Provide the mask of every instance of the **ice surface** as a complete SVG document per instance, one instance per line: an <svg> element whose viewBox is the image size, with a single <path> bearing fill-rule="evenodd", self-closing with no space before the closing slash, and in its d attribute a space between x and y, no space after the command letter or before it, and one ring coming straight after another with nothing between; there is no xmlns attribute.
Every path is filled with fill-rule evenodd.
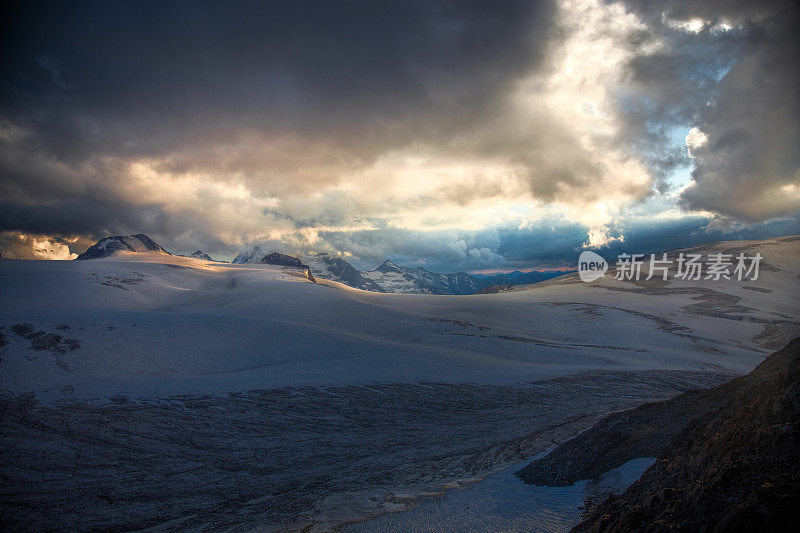
<svg viewBox="0 0 800 533"><path fill-rule="evenodd" d="M526 458L584 429L608 412L675 395L689 388L714 386L735 372L747 372L785 339L800 332L798 276L799 239L722 243L708 249L760 251L766 260L758 281L622 282L608 279L586 284L569 275L523 290L476 296L444 296L371 293L328 281L313 284L292 269L259 264L224 264L162 254L119 253L110 258L68 262L0 260L0 337L1 440L8 459L1 464L3 512L19 525L132 528L171 524L175 527L252 528L313 526L317 530L406 506L414 497L466 479L478 478Z"/></svg>
<svg viewBox="0 0 800 533"><path fill-rule="evenodd" d="M121 394L106 401L71 400L68 396L52 406L40 406L30 397L4 398L0 427L0 447L5 453L0 468L0 509L9 523L25 524L28 529L140 529L181 520L181 528L210 530L279 528L327 530L339 524L411 505L416 496L452 487L528 457L592 425L604 413L671 396L686 389L717 384L724 378L713 373L652 372L644 373L592 373L520 386L459 385L430 383L373 385L368 387L293 387L230 395L186 396L133 401Z"/></svg>
<svg viewBox="0 0 800 533"><path fill-rule="evenodd" d="M568 531L580 521L582 508L587 500L597 500L611 494L621 493L655 462L655 458L641 458L632 460L617 468L605 473L595 480L586 480L564 487L531 486L524 483L513 473L528 462L522 462L490 475L479 483L468 484L429 498L421 498L419 504L407 512L385 514L374 520L353 524L341 530L349 533L410 531L421 532L483 531L500 532L530 532L555 533Z"/></svg>

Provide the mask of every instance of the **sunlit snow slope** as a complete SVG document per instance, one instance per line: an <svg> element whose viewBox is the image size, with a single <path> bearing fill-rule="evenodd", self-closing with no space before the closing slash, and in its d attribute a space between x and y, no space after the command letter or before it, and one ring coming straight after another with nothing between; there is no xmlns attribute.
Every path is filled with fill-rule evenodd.
<svg viewBox="0 0 800 533"><path fill-rule="evenodd" d="M758 281L618 282L609 277L585 285L572 274L512 292L469 296L438 296L366 292L328 281L312 283L302 270L263 264L226 264L164 254L118 252L107 258L65 262L0 260L0 450L0 512L11 529L54 530L106 529L324 531L388 511L408 509L415 498L474 480L535 455L589 427L605 414L676 395L689 389L711 387L755 366L767 353L798 332L798 237L758 242L719 243L694 251L740 250L765 256ZM515 523L534 524L541 530L564 531L580 513L575 498L552 505L512 508ZM362 528L392 530L394 521L381 519ZM523 502L524 494L507 498L508 506ZM500 526L504 515L497 514L488 530ZM472 520L461 510L454 520ZM476 501L476 511L491 503ZM418 524L419 512L407 519Z"/></svg>
<svg viewBox="0 0 800 533"><path fill-rule="evenodd" d="M311 283L289 268L253 264L233 265L159 254L118 253L109 258L86 261L0 261L0 322L7 342L2 355L2 388L15 393L68 390L77 396L98 394L157 395L185 392L205 393L285 386L434 381L508 384L596 369L726 369L743 372L755 366L769 349L797 328L799 240L787 238L761 243L725 243L715 246L760 251L765 258L758 281L618 282L608 278L585 285L571 275L524 290L488 295L462 296L395 295L362 292L333 282ZM36 349L28 339L12 332L14 324L77 341L73 349Z"/></svg>

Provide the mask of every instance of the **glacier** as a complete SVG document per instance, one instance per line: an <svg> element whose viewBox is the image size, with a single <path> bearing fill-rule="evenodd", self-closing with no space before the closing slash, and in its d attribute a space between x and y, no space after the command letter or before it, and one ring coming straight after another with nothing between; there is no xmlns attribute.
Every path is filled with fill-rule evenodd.
<svg viewBox="0 0 800 533"><path fill-rule="evenodd" d="M776 345L798 333L800 238L713 243L706 250L761 252L765 259L758 281L619 281L610 277L587 284L570 275L503 293L462 296L377 293L319 278L315 284L288 266L247 263L226 264L159 253L120 251L92 261L22 261L0 258L0 439L5 458L0 467L3 512L9 523L48 528L329 530L344 524L368 524L385 513L411 509L469 481L475 483L537 454L591 426L605 414L698 388L708 388L753 368Z"/></svg>

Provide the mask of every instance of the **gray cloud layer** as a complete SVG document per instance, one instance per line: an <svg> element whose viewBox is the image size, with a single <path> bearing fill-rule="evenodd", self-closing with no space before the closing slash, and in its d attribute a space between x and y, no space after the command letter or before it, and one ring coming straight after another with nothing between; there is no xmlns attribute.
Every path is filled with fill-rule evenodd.
<svg viewBox="0 0 800 533"><path fill-rule="evenodd" d="M755 221L777 216L796 215L800 209L800 58L800 7L797 2L777 0L759 2L741 1L674 1L662 4L632 0L628 4L664 36L671 46L656 54L638 57L631 65L631 75L650 92L661 123L693 123L708 139L706 145L691 150L694 157L693 186L682 194L683 204L690 209L708 210L726 216ZM636 131L635 125L648 123L637 116L628 131ZM681 30L680 23L696 25L691 31Z"/></svg>
<svg viewBox="0 0 800 533"><path fill-rule="evenodd" d="M52 233L102 233L144 229L168 234L162 224L179 224L156 214L141 213L164 203L162 199L139 198L131 202L129 161L151 159L157 171L175 174L206 173L222 181L239 179L254 196L305 194L340 181L384 152L467 128L478 116L489 114L496 93L539 60L553 7L546 2L510 2L497 11L482 3L416 2L386 3L328 2L138 3L92 2L79 5L28 2L5 4L1 69L6 82L0 89L0 193L4 199L2 229Z"/></svg>
<svg viewBox="0 0 800 533"><path fill-rule="evenodd" d="M473 269L551 259L531 248L558 250L564 260L596 230L613 238L618 227L634 227L603 212L668 191L671 172L694 163L694 184L680 196L684 207L755 222L800 211L797 4L792 2L627 2L623 4L510 1L497 8L486 2L254 2L154 3L87 2L76 4L13 2L4 4L0 39L0 119L0 241L18 257L34 239L80 248L89 240L110 234L146 232L167 247L231 255L247 241L268 241L288 251L311 249L346 252L366 264L387 255L449 269ZM554 231L529 231L549 224L521 224L519 219L489 223L515 204L556 205L575 219ZM692 150L693 161L675 138L675 130L696 126L709 140ZM579 61L577 73L567 68L572 57ZM586 96L585 113L572 107ZM681 23L702 20L689 32ZM662 228L665 243L673 230ZM485 227L459 227L470 221Z"/></svg>

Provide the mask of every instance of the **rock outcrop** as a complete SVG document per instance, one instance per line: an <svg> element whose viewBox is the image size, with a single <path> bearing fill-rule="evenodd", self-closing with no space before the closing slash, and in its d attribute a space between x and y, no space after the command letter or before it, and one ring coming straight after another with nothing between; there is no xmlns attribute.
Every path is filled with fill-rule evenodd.
<svg viewBox="0 0 800 533"><path fill-rule="evenodd" d="M358 289L376 292L384 292L383 288L374 281L366 277L348 262L342 258L322 253L324 254L310 254L306 256L306 260L314 274L324 279L330 279Z"/></svg>
<svg viewBox="0 0 800 533"><path fill-rule="evenodd" d="M200 250L198 250L187 256L192 258L199 259L207 261L214 261L211 256L205 253Z"/></svg>
<svg viewBox="0 0 800 533"><path fill-rule="evenodd" d="M575 531L655 531L666 530L705 531L744 531L787 530L794 521L800 501L800 341L799 337L768 358L749 374L712 389L689 392L668 401L650 404L608 417L591 429L520 471L522 480L537 484L562 485L593 477L634 457L655 456L659 460L623 494L611 497L591 511Z"/></svg>
<svg viewBox="0 0 800 533"><path fill-rule="evenodd" d="M261 259L259 263L300 268L308 268L299 258L275 252L272 252Z"/></svg>
<svg viewBox="0 0 800 533"><path fill-rule="evenodd" d="M258 263L296 268L301 270L310 281L317 283L311 272L311 269L298 258L276 252L272 252L261 259Z"/></svg>

